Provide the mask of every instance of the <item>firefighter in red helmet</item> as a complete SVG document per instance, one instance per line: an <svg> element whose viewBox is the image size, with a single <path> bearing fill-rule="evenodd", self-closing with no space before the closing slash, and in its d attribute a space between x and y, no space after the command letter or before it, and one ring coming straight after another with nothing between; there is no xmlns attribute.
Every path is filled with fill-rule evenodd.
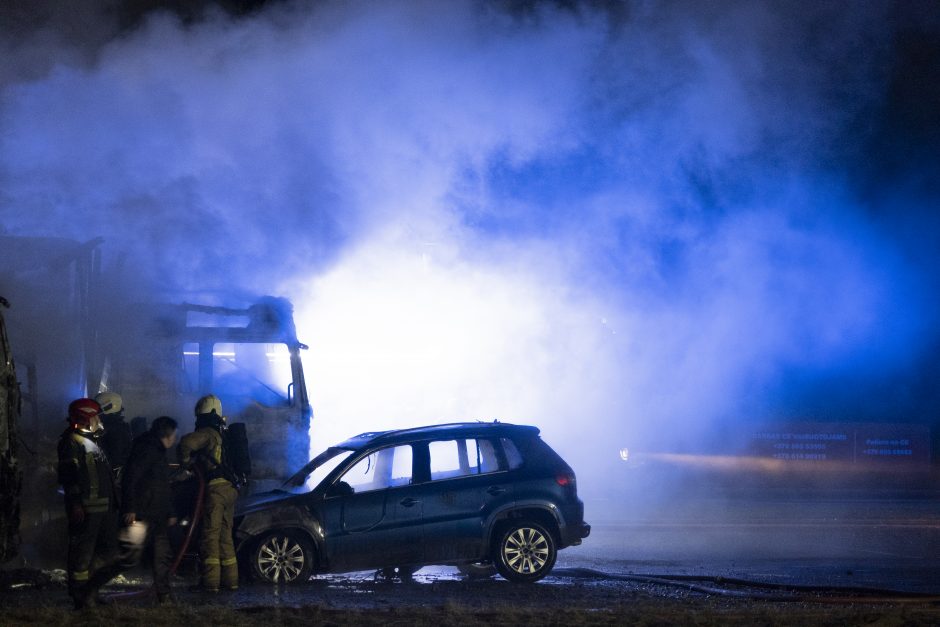
<svg viewBox="0 0 940 627"><path fill-rule="evenodd" d="M68 427L60 438L58 445L58 478L64 492L66 513L68 521L68 589L77 609L96 603L91 597L88 584L91 572L107 563L116 552L117 516L112 470L106 455L98 444L98 439L103 431L100 420L101 406L92 399L82 398L72 402L68 409Z"/></svg>

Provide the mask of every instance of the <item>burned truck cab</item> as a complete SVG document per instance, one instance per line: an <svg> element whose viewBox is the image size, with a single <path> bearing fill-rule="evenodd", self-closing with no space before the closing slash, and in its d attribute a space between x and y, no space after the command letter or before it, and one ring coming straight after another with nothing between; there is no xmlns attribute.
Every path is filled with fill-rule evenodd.
<svg viewBox="0 0 940 627"><path fill-rule="evenodd" d="M155 417L166 413L178 419L183 434L193 427L193 408L198 397L212 393L220 397L229 424L240 422L245 424L250 448L253 489L263 489L277 484L309 460L309 432L312 413L305 383L300 351L308 347L297 339L291 302L283 298L264 297L243 308L234 308L191 304L171 305L139 305L134 313L124 315L107 326L125 329L102 365L99 389L110 389L122 394L132 422L134 416Z"/></svg>

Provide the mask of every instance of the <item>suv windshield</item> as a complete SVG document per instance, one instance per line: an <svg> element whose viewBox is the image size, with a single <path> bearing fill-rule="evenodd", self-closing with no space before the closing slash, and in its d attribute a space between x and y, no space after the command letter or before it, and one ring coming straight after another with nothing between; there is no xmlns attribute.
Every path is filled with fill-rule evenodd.
<svg viewBox="0 0 940 627"><path fill-rule="evenodd" d="M291 477L282 484L282 489L296 493L304 493L313 489L335 468L352 454L354 450L337 447L330 447L318 455Z"/></svg>

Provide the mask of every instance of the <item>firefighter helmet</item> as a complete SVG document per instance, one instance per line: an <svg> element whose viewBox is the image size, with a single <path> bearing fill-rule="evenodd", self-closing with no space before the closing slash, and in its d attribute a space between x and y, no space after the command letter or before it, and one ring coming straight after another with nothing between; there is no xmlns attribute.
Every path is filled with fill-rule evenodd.
<svg viewBox="0 0 940 627"><path fill-rule="evenodd" d="M206 414L215 414L220 419L222 419L222 412L221 401L217 396L210 394L199 399L195 407L195 415L198 416Z"/></svg>
<svg viewBox="0 0 940 627"><path fill-rule="evenodd" d="M119 394L111 392L104 392L99 394L95 397L95 401L100 405L103 414L119 414L123 409L123 402L122 398Z"/></svg>
<svg viewBox="0 0 940 627"><path fill-rule="evenodd" d="M74 426L81 428L90 428L94 419L101 413L101 407L96 401L88 398L81 398L70 403L68 410L68 420Z"/></svg>

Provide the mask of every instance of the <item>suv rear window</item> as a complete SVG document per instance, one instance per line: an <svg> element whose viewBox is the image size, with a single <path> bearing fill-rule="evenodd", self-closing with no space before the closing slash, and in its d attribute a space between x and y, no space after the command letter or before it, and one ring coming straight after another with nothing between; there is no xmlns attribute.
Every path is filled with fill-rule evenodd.
<svg viewBox="0 0 940 627"><path fill-rule="evenodd" d="M471 439L463 439L431 441L428 446L430 457L431 480L441 480L457 477L482 474L504 470L496 453L496 448L494 442L488 439Z"/></svg>
<svg viewBox="0 0 940 627"><path fill-rule="evenodd" d="M508 464L510 470L514 470L520 468L523 463L523 458L518 448L511 439L504 437L500 439Z"/></svg>

